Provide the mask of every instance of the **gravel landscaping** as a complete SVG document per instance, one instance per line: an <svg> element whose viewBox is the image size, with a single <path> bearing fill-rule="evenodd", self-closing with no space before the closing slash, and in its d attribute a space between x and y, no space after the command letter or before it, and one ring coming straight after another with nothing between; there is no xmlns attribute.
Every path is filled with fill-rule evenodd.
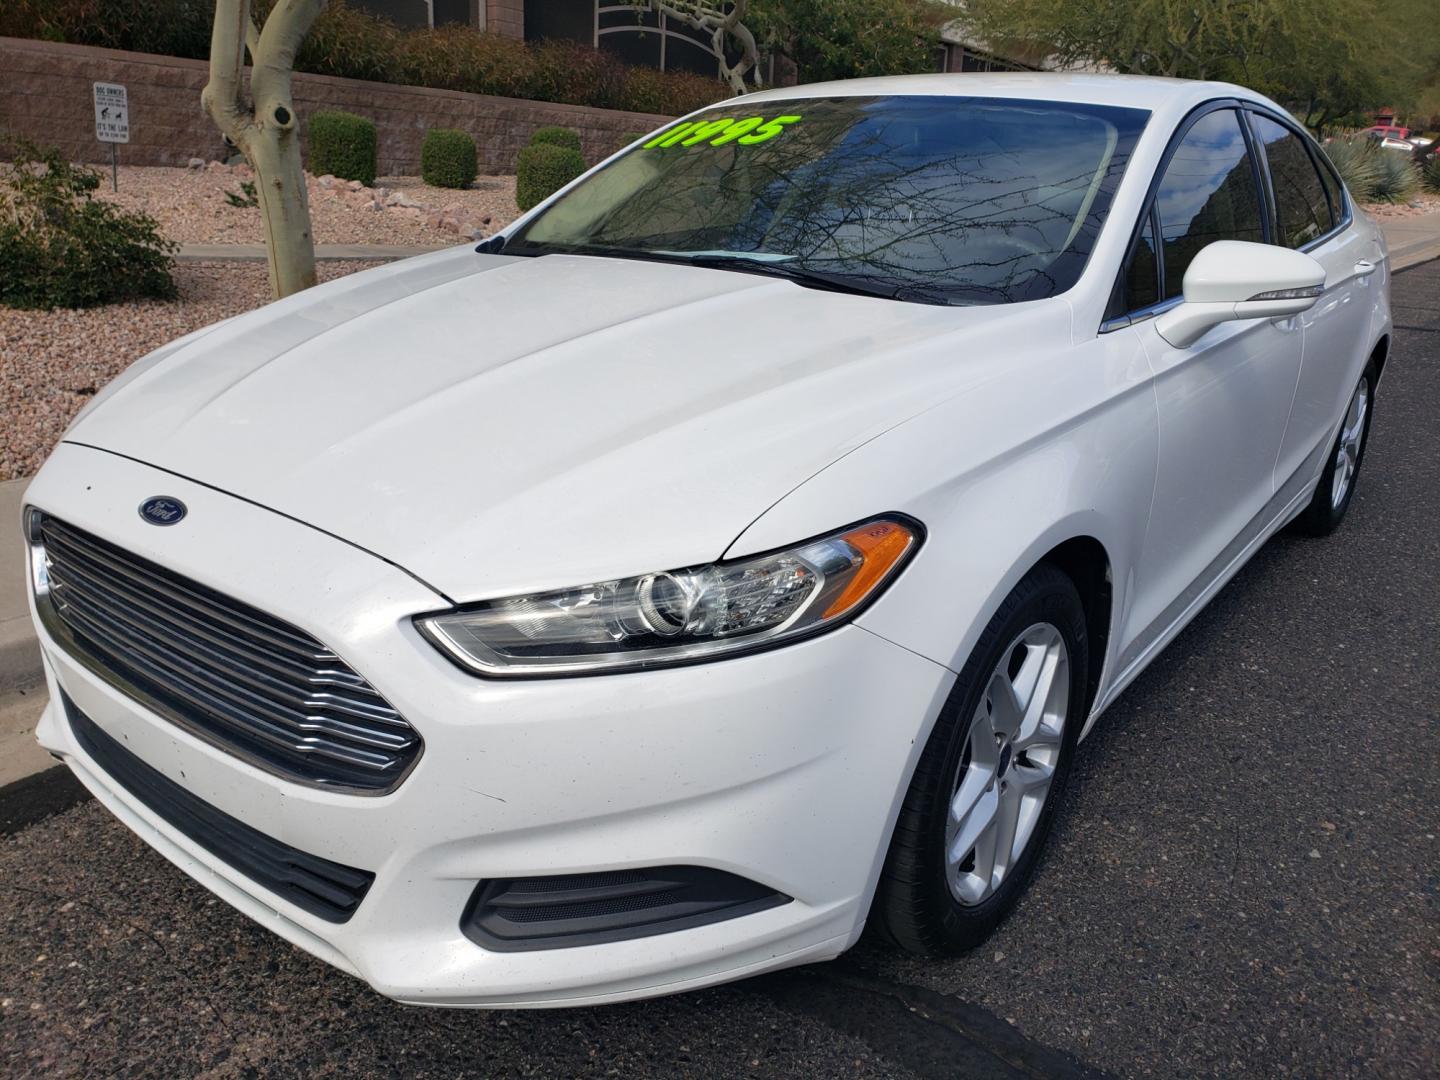
<svg viewBox="0 0 1440 1080"><path fill-rule="evenodd" d="M1371 216L1378 219L1406 218L1440 211L1440 194L1424 193L1403 204L1379 203L1370 203L1362 204L1362 209Z"/></svg>
<svg viewBox="0 0 1440 1080"><path fill-rule="evenodd" d="M416 177L380 177L373 188L333 178L307 176L309 205L316 244L440 245L469 237L472 233L491 234L518 216L514 198L514 176L481 176L470 189L458 190L429 187ZM264 230L258 208L231 206L226 193L243 197L242 183L255 181L250 167L213 162L194 168L122 166L119 170L119 192L112 193L108 177L96 196L151 215L157 220L164 235L180 244L262 244Z"/></svg>
<svg viewBox="0 0 1440 1080"><path fill-rule="evenodd" d="M263 305L271 300L265 264L257 262L196 263L177 264L175 276L181 293L178 302L147 301L113 305L95 310L22 311L0 308L0 445L0 481L34 474L79 408L101 387L137 359L165 343L214 322ZM362 262L319 263L320 280L327 280L376 265Z"/></svg>

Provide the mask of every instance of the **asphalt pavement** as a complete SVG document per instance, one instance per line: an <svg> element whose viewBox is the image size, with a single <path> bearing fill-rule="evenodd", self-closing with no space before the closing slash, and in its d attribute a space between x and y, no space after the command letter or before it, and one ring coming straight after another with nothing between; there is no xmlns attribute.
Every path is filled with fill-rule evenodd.
<svg viewBox="0 0 1440 1080"><path fill-rule="evenodd" d="M17 821L0 844L0 1071L2 1075L849 1077L1181 1076L1418 1077L1440 1074L1440 857L1440 704L1440 260L1396 276L1396 344L1381 387L1367 457L1347 523L1330 539L1275 538L1111 710L1078 753L1074 778L1046 859L1021 907L986 945L960 960L920 961L866 941L840 961L659 1001L563 1012L430 1011L393 1004L251 924L168 864L90 801L33 824ZM63 807L63 780L36 781Z"/></svg>

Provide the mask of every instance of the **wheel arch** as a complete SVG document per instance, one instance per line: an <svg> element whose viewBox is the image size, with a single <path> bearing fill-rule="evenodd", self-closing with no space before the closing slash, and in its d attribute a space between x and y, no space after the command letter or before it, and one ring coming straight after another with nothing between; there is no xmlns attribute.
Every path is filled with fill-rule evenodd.
<svg viewBox="0 0 1440 1080"><path fill-rule="evenodd" d="M1048 563L1061 570L1075 584L1084 610L1087 636L1087 695L1085 706L1087 712L1098 699L1112 628L1114 591L1111 561L1104 544L1093 535L1077 535L1056 545L1020 577L1027 575L1037 566Z"/></svg>
<svg viewBox="0 0 1440 1080"><path fill-rule="evenodd" d="M1390 351L1391 343L1391 334L1385 333L1378 340L1371 351L1370 359L1375 364L1376 372L1376 390L1382 380L1384 371Z"/></svg>

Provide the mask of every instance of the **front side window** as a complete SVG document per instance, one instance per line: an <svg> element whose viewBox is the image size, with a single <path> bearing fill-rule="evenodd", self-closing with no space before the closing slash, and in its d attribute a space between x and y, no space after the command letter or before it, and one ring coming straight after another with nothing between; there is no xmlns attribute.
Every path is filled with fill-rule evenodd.
<svg viewBox="0 0 1440 1080"><path fill-rule="evenodd" d="M1287 127L1265 116L1252 115L1253 130L1264 147L1274 195L1279 242L1291 248L1299 248L1329 231L1331 224L1329 204L1321 177L1301 137Z"/></svg>
<svg viewBox="0 0 1440 1080"><path fill-rule="evenodd" d="M1252 160L1236 113L1230 109L1221 109L1205 114L1190 127L1170 159L1157 192L1163 251L1163 276L1165 299L1183 295L1183 276L1195 256L1203 247L1220 240L1263 241L1261 206Z"/></svg>
<svg viewBox="0 0 1440 1080"><path fill-rule="evenodd" d="M520 229L505 245L506 254L578 253L677 261L790 277L803 284L849 289L900 300L947 304L988 304L1040 299L1063 293L1077 281L1108 213L1110 202L1149 114L1142 110L1056 102L951 97L865 96L748 103L744 98L727 102L636 147L573 189Z"/></svg>

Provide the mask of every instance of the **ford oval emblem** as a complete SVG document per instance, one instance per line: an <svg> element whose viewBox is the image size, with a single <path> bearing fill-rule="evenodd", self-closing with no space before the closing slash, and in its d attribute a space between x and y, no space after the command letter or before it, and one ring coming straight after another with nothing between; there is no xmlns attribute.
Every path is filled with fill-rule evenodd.
<svg viewBox="0 0 1440 1080"><path fill-rule="evenodd" d="M139 508L139 515L148 523L159 526L175 525L187 515L187 508L184 503L174 497L156 496L144 501Z"/></svg>

